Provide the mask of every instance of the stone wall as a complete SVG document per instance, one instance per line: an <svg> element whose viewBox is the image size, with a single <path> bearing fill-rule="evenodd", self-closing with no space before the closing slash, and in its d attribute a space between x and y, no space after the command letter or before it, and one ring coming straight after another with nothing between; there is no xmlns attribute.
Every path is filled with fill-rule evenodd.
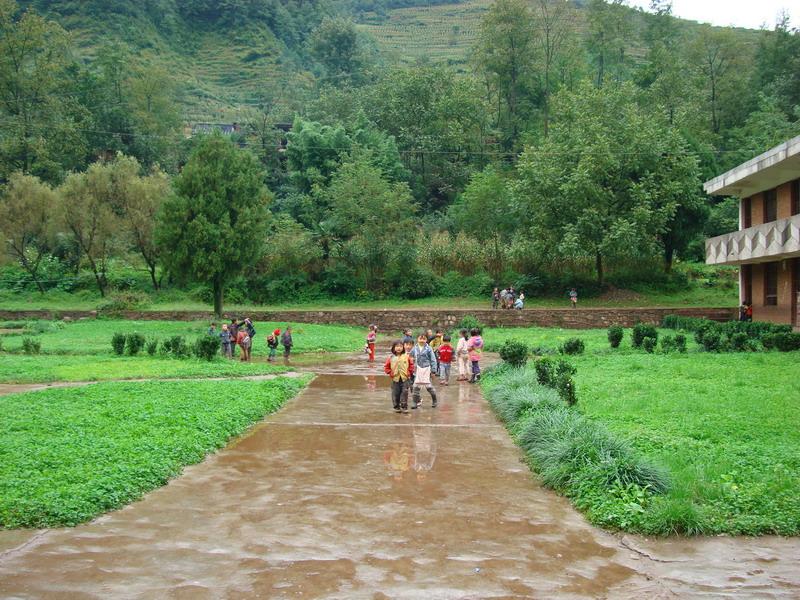
<svg viewBox="0 0 800 600"><path fill-rule="evenodd" d="M605 328L613 324L630 327L638 322L657 325L668 314L707 318L719 321L731 320L737 318L737 308L589 308L567 309L527 309L522 311L498 310L365 310L287 311L255 311L227 316L249 317L258 322L335 324L353 325L365 327L371 323L377 324L382 331L399 331L404 328L434 327L453 328L467 315L472 315L485 325L496 327L524 327L537 326L570 328L574 329ZM61 318L77 319L103 316L137 320L174 320L178 321L213 320L211 312L171 311L125 311L113 314L100 314L96 311L32 311L0 311L0 320L15 320Z"/></svg>

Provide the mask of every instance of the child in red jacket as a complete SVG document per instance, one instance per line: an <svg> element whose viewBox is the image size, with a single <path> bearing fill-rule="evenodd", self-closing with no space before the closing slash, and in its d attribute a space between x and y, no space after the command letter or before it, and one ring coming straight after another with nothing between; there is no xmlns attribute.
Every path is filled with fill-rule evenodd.
<svg viewBox="0 0 800 600"><path fill-rule="evenodd" d="M387 360L384 366L384 372L392 378L392 398L394 411L397 413L408 413L408 401L409 389L414 372L414 362L411 356L405 352L404 344L400 341L395 341L392 346L392 354Z"/></svg>
<svg viewBox="0 0 800 600"><path fill-rule="evenodd" d="M444 386L449 386L449 381L451 366L454 354L454 350L451 344L451 336L446 334L443 338L443 342L438 349L438 355L440 370L440 381Z"/></svg>

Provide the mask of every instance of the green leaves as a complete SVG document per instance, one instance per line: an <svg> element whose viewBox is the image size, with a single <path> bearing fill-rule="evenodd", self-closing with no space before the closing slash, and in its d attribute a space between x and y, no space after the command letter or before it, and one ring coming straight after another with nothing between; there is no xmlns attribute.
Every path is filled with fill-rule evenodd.
<svg viewBox="0 0 800 600"><path fill-rule="evenodd" d="M51 390L4 397L0 420L0 436L4 440L0 455L0 527L48 527L78 524L106 511L124 506L179 474L184 466L201 461L206 454L224 446L228 439L240 433L253 422L276 410L307 383L309 378L249 382L245 387L236 382L171 382L99 384L85 388Z"/></svg>

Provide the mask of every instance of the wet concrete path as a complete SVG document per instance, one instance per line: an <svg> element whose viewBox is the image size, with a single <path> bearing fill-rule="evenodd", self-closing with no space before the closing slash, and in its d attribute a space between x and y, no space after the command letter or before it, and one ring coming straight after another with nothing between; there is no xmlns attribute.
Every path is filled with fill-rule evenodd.
<svg viewBox="0 0 800 600"><path fill-rule="evenodd" d="M405 417L391 412L386 376L360 363L357 369L348 361L326 363L323 374L300 396L225 449L137 503L74 529L0 532L0 598L20 598L545 598L800 597L800 541L776 538L651 541L605 533L588 525L567 501L537 485L504 429L498 424L475 387L463 384L440 389L440 407L434 410L423 392L423 408Z"/></svg>

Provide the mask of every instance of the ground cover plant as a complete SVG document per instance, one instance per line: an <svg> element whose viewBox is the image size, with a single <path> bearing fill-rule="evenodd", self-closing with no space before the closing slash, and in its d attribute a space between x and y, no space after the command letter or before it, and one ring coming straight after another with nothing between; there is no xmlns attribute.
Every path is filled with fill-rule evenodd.
<svg viewBox="0 0 800 600"><path fill-rule="evenodd" d="M124 506L178 475L184 466L198 462L265 415L275 411L304 386L309 378L281 378L271 381L242 383L225 381L128 383L115 382L80 388L58 389L7 396L1 399L0 426L0 528L47 527L78 524L104 512Z"/></svg>
<svg viewBox="0 0 800 600"><path fill-rule="evenodd" d="M704 352L695 342L669 335L668 350L652 354L631 347L609 350L603 330L585 332L588 353L570 358L575 367L577 412L604 426L648 461L664 468L670 485L661 494L653 494L640 486L618 485L587 476L580 482L554 486L571 498L593 523L609 528L655 535L684 534L767 534L800 535L800 422L797 415L800 382L797 378L797 353L772 352L752 354ZM508 410L526 415L523 410L497 405L508 401L493 399L493 377L487 377L487 396L501 416ZM537 336L551 341L560 334L536 331ZM512 424L511 430L519 444L521 428ZM683 342L688 342L689 352L682 352ZM541 470L541 463L534 461L534 467ZM551 425L548 420L536 426Z"/></svg>
<svg viewBox="0 0 800 600"><path fill-rule="evenodd" d="M41 328L40 323L59 323L57 327L49 328L35 338L41 341L41 352L47 354L110 354L112 350L112 337L117 333L122 335L139 334L147 339L158 338L161 342L180 335L193 343L196 338L207 333L209 321L137 321L118 319L86 319L65 323L58 321L33 321L28 324L29 328ZM293 324L294 353L316 352L353 351L363 346L364 333L360 328L335 325ZM276 328L284 329L287 324L283 323L255 321L257 333L254 343L254 357L266 354L266 336ZM23 335L4 336L4 347L7 352L17 352L22 350ZM124 352L127 337L122 347Z"/></svg>
<svg viewBox="0 0 800 600"><path fill-rule="evenodd" d="M140 355L135 357L124 356L66 355L56 357L44 355L32 356L5 354L0 361L0 383L15 384L93 381L106 381L124 379L171 379L257 376L284 372L290 369L279 364L263 362L243 362L236 360L215 360L211 362L194 358L179 360L157 355L153 357Z"/></svg>

